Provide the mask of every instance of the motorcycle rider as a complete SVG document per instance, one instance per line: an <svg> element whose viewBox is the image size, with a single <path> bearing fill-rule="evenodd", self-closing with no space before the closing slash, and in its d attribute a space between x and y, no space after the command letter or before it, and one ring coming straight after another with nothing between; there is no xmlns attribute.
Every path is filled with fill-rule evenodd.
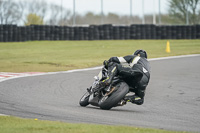
<svg viewBox="0 0 200 133"><path fill-rule="evenodd" d="M131 102L138 105L142 105L144 102L145 91L150 79L150 65L148 61L147 60L147 55L146 51L142 50L136 50L133 55L129 55L124 57L111 57L108 61L104 61L104 68L105 66L108 70L108 78L104 80L100 83L102 86L106 86L110 85L113 78L117 75L121 76L124 80L129 86L130 88L130 92L134 92L136 94L127 96L123 99L126 100L122 102L125 102L120 104L124 104L127 102Z"/></svg>

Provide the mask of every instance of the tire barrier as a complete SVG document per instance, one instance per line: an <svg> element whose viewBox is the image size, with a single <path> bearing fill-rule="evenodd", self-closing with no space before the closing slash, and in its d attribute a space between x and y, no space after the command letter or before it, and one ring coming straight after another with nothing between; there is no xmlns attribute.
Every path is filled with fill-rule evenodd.
<svg viewBox="0 0 200 133"><path fill-rule="evenodd" d="M182 25L161 25L163 26L155 25L141 25L119 26L114 26L110 24L105 24L107 25L91 25L87 27L83 27L77 26L78 27L60 26L37 25L24 26L10 25L0 25L0 42L13 42L24 41L45 40L112 40L135 39L200 39L200 25L188 25L190 26Z"/></svg>

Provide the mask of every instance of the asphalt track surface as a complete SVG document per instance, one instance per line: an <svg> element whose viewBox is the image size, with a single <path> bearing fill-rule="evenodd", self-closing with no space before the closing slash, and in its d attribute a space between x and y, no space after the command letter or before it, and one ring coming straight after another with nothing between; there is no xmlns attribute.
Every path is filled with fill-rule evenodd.
<svg viewBox="0 0 200 133"><path fill-rule="evenodd" d="M124 125L142 127L164 129L171 130L200 132L200 60L200 56L196 56L192 57L188 57L171 59L150 61L151 65L151 79L146 92L145 103L140 106L129 103L126 106L114 108L108 111L91 106L85 107L79 107L79 100L85 91L87 87L91 85L93 81L93 77L99 72L99 69L79 72L50 74L46 75L20 78L0 82L0 114L12 115L27 118L36 118L46 120L52 120L76 123L92 123L99 124L120 125Z"/></svg>

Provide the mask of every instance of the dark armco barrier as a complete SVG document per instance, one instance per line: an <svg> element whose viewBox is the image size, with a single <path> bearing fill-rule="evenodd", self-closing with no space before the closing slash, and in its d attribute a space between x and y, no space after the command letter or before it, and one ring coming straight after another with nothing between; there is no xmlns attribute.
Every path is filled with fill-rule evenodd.
<svg viewBox="0 0 200 133"><path fill-rule="evenodd" d="M0 25L0 42L12 42L23 41L44 40L112 40L135 39L200 39L200 25L188 25L190 26L182 25L161 25L163 26L155 25L141 25L119 26L114 26L110 24L105 24L107 25L91 25L87 27L83 27L77 26L78 27L60 26L37 25L24 26L10 25Z"/></svg>

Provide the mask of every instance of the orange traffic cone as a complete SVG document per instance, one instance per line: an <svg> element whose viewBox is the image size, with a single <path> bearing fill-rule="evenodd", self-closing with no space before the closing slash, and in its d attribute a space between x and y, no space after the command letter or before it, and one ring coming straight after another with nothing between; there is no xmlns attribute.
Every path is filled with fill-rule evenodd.
<svg viewBox="0 0 200 133"><path fill-rule="evenodd" d="M166 50L167 54L168 53L172 52L170 50L170 43L171 42L167 41Z"/></svg>

